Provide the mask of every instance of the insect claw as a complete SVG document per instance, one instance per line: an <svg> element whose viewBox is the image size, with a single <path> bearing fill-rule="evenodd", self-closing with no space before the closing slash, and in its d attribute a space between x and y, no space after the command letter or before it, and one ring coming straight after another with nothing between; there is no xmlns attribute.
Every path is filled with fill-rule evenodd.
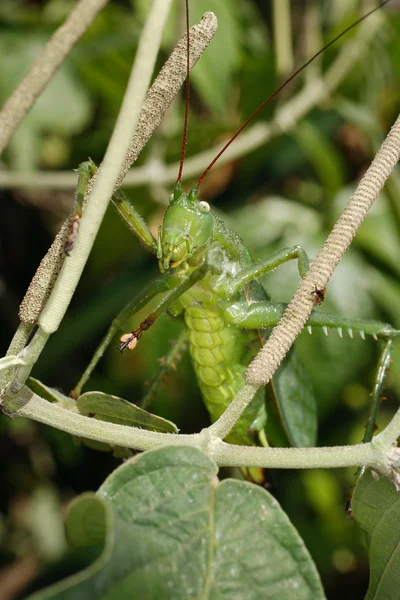
<svg viewBox="0 0 400 600"><path fill-rule="evenodd" d="M341 327L338 327L337 330L338 334L340 338L343 338L343 331Z"/></svg>
<svg viewBox="0 0 400 600"><path fill-rule="evenodd" d="M360 336L364 341L365 339L365 334L363 330L360 330L359 332Z"/></svg>
<svg viewBox="0 0 400 600"><path fill-rule="evenodd" d="M316 284L315 286L315 288L311 293L316 296L315 297L314 301L316 305L320 304L324 301L326 292L326 289L324 288L318 288Z"/></svg>
<svg viewBox="0 0 400 600"><path fill-rule="evenodd" d="M378 338L375 332L374 334L373 332L372 336L377 342Z"/></svg>
<svg viewBox="0 0 400 600"><path fill-rule="evenodd" d="M351 328L350 328L346 331L348 331L348 334L351 339L353 339L353 332Z"/></svg>
<svg viewBox="0 0 400 600"><path fill-rule="evenodd" d="M74 247L77 237L80 221L80 216L78 213L74 213L73 217L71 221L67 238L65 242L64 249L64 253L66 256L70 256L70 253Z"/></svg>
<svg viewBox="0 0 400 600"><path fill-rule="evenodd" d="M312 328L309 324L307 327L307 329L309 334L312 335Z"/></svg>
<svg viewBox="0 0 400 600"><path fill-rule="evenodd" d="M128 334L123 334L120 338L121 345L117 348L122 354L125 349L132 350L137 346L138 337L132 332Z"/></svg>
<svg viewBox="0 0 400 600"><path fill-rule="evenodd" d="M325 335L328 336L328 330L327 326L323 326L322 328Z"/></svg>

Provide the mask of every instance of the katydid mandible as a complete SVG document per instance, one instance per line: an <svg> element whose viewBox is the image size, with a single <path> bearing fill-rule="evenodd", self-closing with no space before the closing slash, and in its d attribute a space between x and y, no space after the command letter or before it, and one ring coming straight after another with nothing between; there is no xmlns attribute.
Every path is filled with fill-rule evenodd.
<svg viewBox="0 0 400 600"><path fill-rule="evenodd" d="M195 186L186 194L181 183L186 141L189 94L189 68L187 73L185 126L178 180L174 187L156 240L143 220L121 191L116 192L112 198L113 205L132 231L146 248L157 257L161 276L129 303L114 320L110 328L72 394L77 397L106 348L116 335L120 335L120 350L133 350L146 330L166 311L173 316L183 315L187 329L190 353L202 395L212 422L219 418L244 384L247 366L272 328L277 324L286 305L272 302L257 279L287 261L296 260L300 277L304 277L308 269L309 261L306 253L299 245L283 249L261 261L255 262L237 234L229 229L221 219L212 212L208 203L199 198L199 186L204 177L224 151L248 124L280 90L328 47L368 15L365 15L316 54L299 69L262 104L236 133L198 179ZM227 438L229 442L237 444L268 444L266 433L265 391L260 389ZM308 327L335 328L341 333L345 328L351 336L353 331L388 340L400 333L387 324L371 321L350 319L315 311L308 322ZM132 332L122 334L125 321L145 306L156 296L159 300L158 306ZM278 385L272 387L289 443L296 445L289 423L285 419L285 398L280 396ZM78 188L82 193L88 180L97 170L92 160L80 165ZM294 352L290 352L286 359L285 369L274 377L284 377L300 368ZM72 251L78 224L74 221L67 244L66 252ZM325 291L315 288L315 305L323 302ZM188 24L187 31L188 50L190 42Z"/></svg>

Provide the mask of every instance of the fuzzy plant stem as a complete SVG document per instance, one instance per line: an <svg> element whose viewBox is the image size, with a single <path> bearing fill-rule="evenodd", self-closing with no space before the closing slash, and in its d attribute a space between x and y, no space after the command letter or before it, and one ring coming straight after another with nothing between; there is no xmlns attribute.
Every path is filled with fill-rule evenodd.
<svg viewBox="0 0 400 600"><path fill-rule="evenodd" d="M75 247L70 257L65 260L50 296L39 318L39 328L35 338L42 340L43 344L35 344L35 357L31 357L34 363L39 356L50 334L56 331L67 309L84 268L116 183L130 146L153 70L170 6L172 0L153 0L141 37L125 95L115 128L105 155L102 167L99 172L82 218ZM10 402L14 402L16 393L21 388L29 374L29 369L25 369L8 386L3 402L7 410L8 395Z"/></svg>
<svg viewBox="0 0 400 600"><path fill-rule="evenodd" d="M400 431L400 410L388 428L390 433L385 440L378 440L387 430L368 443L351 446L312 448L261 448L250 446L234 446L226 443L217 438L207 429L197 434L181 435L148 431L139 428L115 424L84 416L43 399L24 386L19 399L19 406L13 416L26 417L62 430L76 436L101 441L113 445L142 450L146 450L173 445L195 447L203 450L221 466L260 466L268 468L332 468L367 465L389 475L391 466L389 462L393 442ZM392 459L398 461L398 455Z"/></svg>

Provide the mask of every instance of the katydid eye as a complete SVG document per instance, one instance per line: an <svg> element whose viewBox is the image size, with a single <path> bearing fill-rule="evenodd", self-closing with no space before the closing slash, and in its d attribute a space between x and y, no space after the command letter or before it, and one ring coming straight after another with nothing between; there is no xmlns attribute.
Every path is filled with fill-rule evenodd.
<svg viewBox="0 0 400 600"><path fill-rule="evenodd" d="M211 212L210 211L210 206L207 202L203 201L200 201L198 205L200 212L205 213Z"/></svg>

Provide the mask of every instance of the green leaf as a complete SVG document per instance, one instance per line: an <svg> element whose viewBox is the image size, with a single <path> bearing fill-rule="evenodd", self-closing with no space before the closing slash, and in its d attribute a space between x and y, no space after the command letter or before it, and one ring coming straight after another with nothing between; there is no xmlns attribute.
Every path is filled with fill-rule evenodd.
<svg viewBox="0 0 400 600"><path fill-rule="evenodd" d="M365 531L370 563L370 581L365 600L398 600L400 587L400 494L389 480L382 476L377 481L372 475L369 469L359 480L356 486L352 503L352 512L359 526Z"/></svg>
<svg viewBox="0 0 400 600"><path fill-rule="evenodd" d="M295 132L295 137L305 155L311 163L326 193L328 193L332 199L344 184L344 168L343 161L331 142L307 119L297 124Z"/></svg>
<svg viewBox="0 0 400 600"><path fill-rule="evenodd" d="M99 497L92 493L84 493L75 499L69 506L66 522L66 537L71 547L76 548L89 546L93 544L104 544L106 539L107 529L112 526L113 519L109 504Z"/></svg>
<svg viewBox="0 0 400 600"><path fill-rule="evenodd" d="M109 506L111 515L104 511L104 521L107 528L105 545L102 557L87 569L31 597L36 600L52 599L61 600L94 598L101 600L141 598L185 599L196 598L242 599L321 600L324 596L316 569L302 541L275 499L264 489L245 482L226 480L220 483L216 478L216 465L200 450L181 447L171 447L147 452L121 466L105 482L98 491L96 499L88 496L77 500L68 520L67 527L78 542L101 540L101 519L94 518L94 526L86 524L92 508L99 516L102 509L93 503L103 501ZM79 526L87 529L80 538ZM99 532L97 537L92 535L93 530Z"/></svg>
<svg viewBox="0 0 400 600"><path fill-rule="evenodd" d="M229 96L231 92L234 73L238 68L240 61L241 49L243 34L242 24L240 16L240 3L232 0L228 3L217 0L198 0L193 6L191 13L191 20L198 23L205 11L213 11L218 17L218 30L212 41L191 73L191 80L198 93L211 111L220 118L226 115Z"/></svg>
<svg viewBox="0 0 400 600"><path fill-rule="evenodd" d="M47 386L40 381L34 378L30 377L28 380L28 387L35 393L46 400L50 402L54 402L60 404L64 408L77 412L77 406L76 401L71 398L65 395L57 389Z"/></svg>
<svg viewBox="0 0 400 600"><path fill-rule="evenodd" d="M121 398L100 392L93 391L85 393L78 398L77 403L78 408L81 413L86 416L91 416L100 420L122 425L135 426L150 430L168 433L177 433L178 429L175 424L161 417L152 414Z"/></svg>
<svg viewBox="0 0 400 600"><path fill-rule="evenodd" d="M315 445L317 434L317 407L315 395L309 375L296 353L292 350L288 354L273 378L272 383L277 405L285 431L291 444L296 447L311 447Z"/></svg>

